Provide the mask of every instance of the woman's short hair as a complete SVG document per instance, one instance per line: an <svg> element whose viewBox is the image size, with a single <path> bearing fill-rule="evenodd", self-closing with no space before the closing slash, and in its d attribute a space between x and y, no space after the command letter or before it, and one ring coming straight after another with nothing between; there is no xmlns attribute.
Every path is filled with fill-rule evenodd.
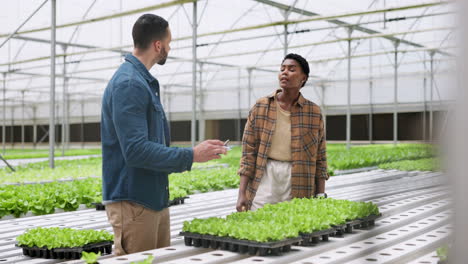
<svg viewBox="0 0 468 264"><path fill-rule="evenodd" d="M286 55L283 60L282 63L287 59L292 59L296 61L300 66L303 72L306 76L306 80L302 85L301 87L304 87L308 79L310 71L309 65L306 59L299 55L294 53L290 53Z"/></svg>

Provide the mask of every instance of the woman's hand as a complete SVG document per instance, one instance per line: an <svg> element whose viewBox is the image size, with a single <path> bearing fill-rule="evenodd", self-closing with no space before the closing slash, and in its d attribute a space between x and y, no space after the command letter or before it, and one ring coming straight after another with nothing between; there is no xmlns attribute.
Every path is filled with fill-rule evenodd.
<svg viewBox="0 0 468 264"><path fill-rule="evenodd" d="M245 192L239 192L238 198L236 206L236 208L238 212L247 211L247 201L248 203L247 196L246 198Z"/></svg>

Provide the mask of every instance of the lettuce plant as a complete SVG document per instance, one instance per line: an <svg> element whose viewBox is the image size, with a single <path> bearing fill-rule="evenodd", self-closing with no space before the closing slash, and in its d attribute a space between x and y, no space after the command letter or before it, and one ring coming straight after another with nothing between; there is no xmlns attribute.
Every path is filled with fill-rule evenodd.
<svg viewBox="0 0 468 264"><path fill-rule="evenodd" d="M414 170L423 171L433 171L440 170L441 166L439 165L441 165L439 160L435 158L426 158L428 159L409 160L399 161L381 164L380 163L379 168L384 169L395 169L403 171L416 171Z"/></svg>
<svg viewBox="0 0 468 264"><path fill-rule="evenodd" d="M336 225L343 224L347 221L366 217L370 215L378 215L379 211L377 206L370 202L357 202L345 200L327 199L311 199L303 198L275 204L268 204L254 212L252 211L232 213L225 218L216 217L212 217L205 219L194 219L191 221L185 221L183 225L183 231L188 232L240 239L261 242L277 241L298 236L302 233L310 233L331 228L332 225Z"/></svg>
<svg viewBox="0 0 468 264"><path fill-rule="evenodd" d="M18 245L31 247L35 246L40 247L45 247L49 249L58 248L65 248L80 247L89 244L113 240L113 235L107 231L103 230L99 231L93 230L79 230L68 228L60 228L56 227L48 228L44 228L38 227L27 231L21 235L17 237Z"/></svg>
<svg viewBox="0 0 468 264"><path fill-rule="evenodd" d="M83 250L81 260L85 261L88 264L93 264L98 263L98 259L101 255L101 252L98 252L97 254L93 252L84 252Z"/></svg>
<svg viewBox="0 0 468 264"><path fill-rule="evenodd" d="M446 244L445 246L444 246L437 248L436 252L438 257L439 257L440 261L447 261L447 259L449 248Z"/></svg>
<svg viewBox="0 0 468 264"><path fill-rule="evenodd" d="M0 186L0 218L6 215L11 215L18 217L30 211L36 215L50 214L55 212L55 209L62 209L65 211L74 211L82 204L91 207L91 202L102 201L101 186L101 179L93 178L89 178L84 180L79 180L67 182L55 182L42 184L14 185L8 185Z"/></svg>
<svg viewBox="0 0 468 264"><path fill-rule="evenodd" d="M131 262L131 264L151 264L154 258L154 256L151 256L151 255L147 257L148 258L142 261L135 262Z"/></svg>

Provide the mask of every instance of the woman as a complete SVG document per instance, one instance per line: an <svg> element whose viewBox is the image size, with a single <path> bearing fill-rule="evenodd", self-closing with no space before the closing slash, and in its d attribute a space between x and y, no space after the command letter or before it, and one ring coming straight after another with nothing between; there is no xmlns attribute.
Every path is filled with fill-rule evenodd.
<svg viewBox="0 0 468 264"><path fill-rule="evenodd" d="M300 90L307 81L310 70L307 61L298 54L287 54L283 60L278 77L280 88L269 96L259 99L250 111L244 131L243 142L243 153L239 170L240 184L238 199L236 207L237 211L254 210L262 207L267 203L272 204L289 200L296 197L326 197L325 188L325 182L329 177L327 172L325 135L323 119L319 106L301 96Z"/></svg>

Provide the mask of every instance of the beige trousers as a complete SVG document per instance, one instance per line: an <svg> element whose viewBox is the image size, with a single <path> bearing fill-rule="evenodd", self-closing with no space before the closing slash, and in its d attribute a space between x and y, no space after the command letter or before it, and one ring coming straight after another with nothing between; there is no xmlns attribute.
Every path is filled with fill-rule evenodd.
<svg viewBox="0 0 468 264"><path fill-rule="evenodd" d="M252 203L251 210L254 211L262 207L266 204L273 204L285 201L291 200L291 174L292 162L284 161L280 161L269 159L268 158L265 171L258 188L256 194Z"/></svg>
<svg viewBox="0 0 468 264"><path fill-rule="evenodd" d="M114 244L115 250L114 254L118 256L159 248L170 246L170 222L169 209L167 208L161 211L155 211L133 202L127 201L120 201L112 203L106 205L106 211L109 221L113 228L114 234Z"/></svg>

